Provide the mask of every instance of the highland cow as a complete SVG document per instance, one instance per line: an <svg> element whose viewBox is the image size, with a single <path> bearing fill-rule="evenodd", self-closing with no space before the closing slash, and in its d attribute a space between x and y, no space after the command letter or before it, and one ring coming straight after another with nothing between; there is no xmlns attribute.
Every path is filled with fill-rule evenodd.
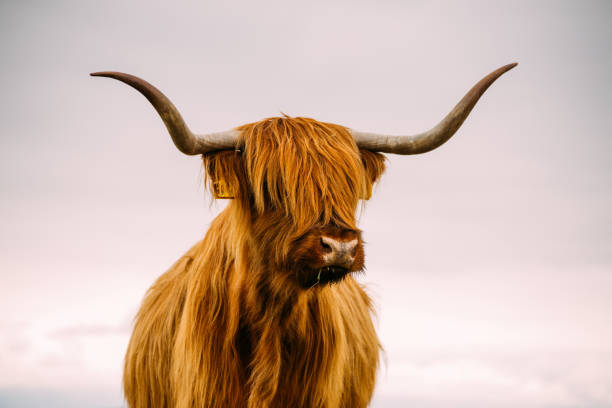
<svg viewBox="0 0 612 408"><path fill-rule="evenodd" d="M216 198L234 198L211 225L204 239L194 246L151 286L139 310L125 359L124 392L130 408L246 407L251 408L282 407L366 408L374 391L380 346L372 321L372 301L352 275L364 269L364 248L354 215L360 199L367 199L374 184L386 169L384 153L415 154L432 150L448 140L461 125L481 95L501 75L517 64L509 64L494 71L474 86L437 126L417 136L388 136L354 131L345 127L305 118L272 118L217 134L195 135L189 130L174 105L158 90L138 77L116 72L100 72L91 75L115 78L137 89L153 104L165 123L177 148L188 155L202 154L207 185Z"/></svg>

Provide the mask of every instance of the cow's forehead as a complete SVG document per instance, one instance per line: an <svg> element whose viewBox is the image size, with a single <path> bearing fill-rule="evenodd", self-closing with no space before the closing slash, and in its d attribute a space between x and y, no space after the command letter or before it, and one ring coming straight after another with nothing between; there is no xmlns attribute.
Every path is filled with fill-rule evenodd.
<svg viewBox="0 0 612 408"><path fill-rule="evenodd" d="M258 211L263 212L271 207L281 209L299 224L309 224L316 220L323 222L337 221L354 227L354 214L359 198L363 196L367 189L364 170L359 151L349 132L342 126L319 122L313 119L281 117L268 119L240 127L246 171L255 200L254 205Z"/></svg>
<svg viewBox="0 0 612 408"><path fill-rule="evenodd" d="M304 153L328 155L341 146L351 147L356 151L357 147L348 129L340 125L322 122L310 118L298 117L294 118L285 116L269 118L256 122L240 126L238 129L242 144L262 148L266 147L280 149L293 145Z"/></svg>

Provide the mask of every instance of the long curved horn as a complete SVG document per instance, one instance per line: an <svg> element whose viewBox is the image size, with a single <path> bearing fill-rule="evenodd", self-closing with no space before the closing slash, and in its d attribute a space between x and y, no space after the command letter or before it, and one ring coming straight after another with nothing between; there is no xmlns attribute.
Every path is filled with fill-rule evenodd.
<svg viewBox="0 0 612 408"><path fill-rule="evenodd" d="M182 152L188 155L196 155L218 150L234 149L238 139L239 131L233 130L222 132L199 135L194 135L188 127L176 108L168 98L159 90L144 80L135 76L125 73L108 71L92 73L89 75L96 76L114 78L129 85L137 90L146 97L156 110L161 117L168 130L173 141L177 148Z"/></svg>
<svg viewBox="0 0 612 408"><path fill-rule="evenodd" d="M356 143L361 149L405 155L424 153L435 149L450 139L463 123L478 100L491 84L504 73L515 67L518 63L512 63L497 69L482 79L474 86L470 90L441 122L431 129L423 133L411 136L393 136L350 130Z"/></svg>

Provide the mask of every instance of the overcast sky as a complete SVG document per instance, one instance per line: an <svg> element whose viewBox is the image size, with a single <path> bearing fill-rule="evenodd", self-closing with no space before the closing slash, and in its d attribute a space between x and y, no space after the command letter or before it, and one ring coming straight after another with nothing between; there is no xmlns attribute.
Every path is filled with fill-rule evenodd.
<svg viewBox="0 0 612 408"><path fill-rule="evenodd" d="M610 2L342 1L179 2L141 1L1 1L0 5L0 311L0 407L123 406L120 386L122 361L133 317L148 286L201 236L225 203L212 203L202 187L200 161L177 152L156 112L140 94L113 80L88 77L89 71L118 70L141 76L164 91L180 109L192 129L201 132L222 130L283 113L338 123L368 132L415 133L434 126L476 81L499 66L518 60L519 66L501 77L486 93L456 136L439 150L417 157L389 157L388 170L360 217L366 243L367 273L361 278L376 301L379 333L387 354L372 407L470 408L489 407L612 407L612 144L611 137L612 7Z"/></svg>

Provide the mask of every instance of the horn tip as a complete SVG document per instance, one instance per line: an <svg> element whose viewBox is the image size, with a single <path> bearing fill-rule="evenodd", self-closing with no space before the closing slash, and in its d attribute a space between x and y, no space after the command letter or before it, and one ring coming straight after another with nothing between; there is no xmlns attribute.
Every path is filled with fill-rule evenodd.
<svg viewBox="0 0 612 408"><path fill-rule="evenodd" d="M518 62L515 62L508 64L505 66L506 70L508 70L512 69L518 65Z"/></svg>
<svg viewBox="0 0 612 408"><path fill-rule="evenodd" d="M512 69L518 65L518 62L514 62L503 66L492 72L491 75L496 79L503 74L507 72Z"/></svg>
<svg viewBox="0 0 612 408"><path fill-rule="evenodd" d="M90 76L95 77L108 77L112 75L112 72L106 71L101 71L99 72L94 72L89 74Z"/></svg>

